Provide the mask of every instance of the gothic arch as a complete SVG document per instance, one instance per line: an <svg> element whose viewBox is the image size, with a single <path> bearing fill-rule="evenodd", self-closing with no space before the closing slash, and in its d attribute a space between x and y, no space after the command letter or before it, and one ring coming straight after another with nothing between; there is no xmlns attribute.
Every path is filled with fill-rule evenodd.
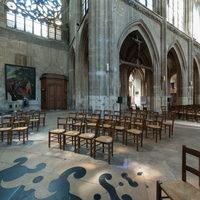
<svg viewBox="0 0 200 200"><path fill-rule="evenodd" d="M196 55L193 59L193 103L196 104L200 104L200 64L197 56Z"/></svg>
<svg viewBox="0 0 200 200"><path fill-rule="evenodd" d="M141 36L143 39L148 49L151 60L151 66L149 67L152 67L151 75L149 74L148 82L151 82L151 90L150 88L146 91L152 91L147 93L147 95L149 99L148 102L148 106L149 105L151 109L158 110L160 109L160 89L161 91L160 82L160 73L161 75L160 60L158 50L156 44L152 35L150 31L146 25L143 21L144 20L140 20L131 23L123 30L119 38L117 45L119 59L118 59L120 63L120 52L124 42L129 35L134 32L138 32ZM123 93L122 91L124 87L124 83L121 82L121 86L120 95ZM120 78L122 73L123 73L121 67L120 70Z"/></svg>
<svg viewBox="0 0 200 200"><path fill-rule="evenodd" d="M184 104L184 99L187 95L187 87L185 87L187 84L187 64L185 56L181 45L177 39L169 48L167 52L167 63L168 75L167 79L168 83L167 85L170 86L169 88L168 86L168 95L171 95L171 103L172 105L177 104ZM174 89L171 89L171 88L171 84L170 80L173 75L176 75L176 81L174 81L174 83L176 86L175 91L173 91ZM174 88L174 86L172 87L173 88Z"/></svg>
<svg viewBox="0 0 200 200"><path fill-rule="evenodd" d="M173 50L175 51L179 61L181 69L182 75L184 76L186 72L187 65L186 62L187 64L186 59L184 53L184 52L180 43L177 39L168 49L167 54L168 56L168 52L169 53L171 49L175 49Z"/></svg>
<svg viewBox="0 0 200 200"><path fill-rule="evenodd" d="M119 53L123 42L126 38L131 32L137 31L141 34L145 41L148 47L151 57L152 60L155 60L155 63L158 67L159 65L159 54L157 49L156 44L152 35L150 31L146 25L143 21L144 20L140 20L140 21L130 23L123 31L121 35L120 34L120 38L117 45Z"/></svg>

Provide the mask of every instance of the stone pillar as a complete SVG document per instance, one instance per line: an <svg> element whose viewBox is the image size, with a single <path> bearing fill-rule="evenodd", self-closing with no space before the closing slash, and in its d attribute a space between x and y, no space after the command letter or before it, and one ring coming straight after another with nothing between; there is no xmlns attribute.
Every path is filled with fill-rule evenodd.
<svg viewBox="0 0 200 200"><path fill-rule="evenodd" d="M167 103L167 98L169 94L168 93L168 83L167 76L168 78L167 70L167 47L166 43L167 37L166 39L167 28L166 11L166 6L167 8L166 1L162 1L162 11L163 19L161 31L161 75L160 79L161 89L161 106L168 106Z"/></svg>
<svg viewBox="0 0 200 200"><path fill-rule="evenodd" d="M193 67L193 43L192 39L189 39L188 50L188 55L189 53L188 58L188 84L187 82L188 90L188 104L193 104L193 81L194 83L193 76L193 72L194 74Z"/></svg>
<svg viewBox="0 0 200 200"><path fill-rule="evenodd" d="M0 27L4 27L5 29L6 25L6 15L5 6L1 1L0 3Z"/></svg>
<svg viewBox="0 0 200 200"><path fill-rule="evenodd" d="M90 1L89 26L89 107L94 110L95 109L112 109L117 98L113 96L114 80L113 81L114 68L112 64L111 51L111 46L110 41L111 43L112 25L112 1L108 0L93 0Z"/></svg>

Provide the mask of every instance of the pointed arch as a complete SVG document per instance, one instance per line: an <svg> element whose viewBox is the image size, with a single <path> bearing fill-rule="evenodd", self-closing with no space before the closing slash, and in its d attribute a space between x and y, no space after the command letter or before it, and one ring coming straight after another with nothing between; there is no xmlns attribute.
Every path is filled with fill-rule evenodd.
<svg viewBox="0 0 200 200"><path fill-rule="evenodd" d="M117 45L119 53L123 42L127 36L131 33L135 31L138 31L144 39L146 43L150 53L152 61L153 60L155 60L155 63L157 63L157 67L159 64L159 55L156 44L152 35L149 29L146 25L143 20L138 20L140 21L133 22L129 24L128 25L123 31L121 34ZM156 67L155 65L153 66Z"/></svg>
<svg viewBox="0 0 200 200"><path fill-rule="evenodd" d="M167 56L169 52L173 49L175 50L173 51L175 51L179 61L182 73L182 75L184 75L186 71L187 66L186 62L187 64L184 52L182 47L179 41L177 40L171 44L168 49L167 54Z"/></svg>
<svg viewBox="0 0 200 200"><path fill-rule="evenodd" d="M148 50L151 61L151 65L152 69L147 72L146 83L146 89L147 87L145 94L147 98L147 106L150 106L151 109L156 110L160 110L160 89L161 91L160 82L160 76L161 72L160 61L160 56L154 38L151 33L148 27L144 22L143 20L139 20L128 24L125 29L121 32L117 45L117 47L119 58L119 64L121 64L120 61L120 53L123 46L124 42L129 36L131 34L135 32L138 32L141 36ZM120 77L121 81L120 90L120 95L125 95L126 88L126 84L124 80L127 79L126 68L121 66L123 66L124 65L120 65Z"/></svg>

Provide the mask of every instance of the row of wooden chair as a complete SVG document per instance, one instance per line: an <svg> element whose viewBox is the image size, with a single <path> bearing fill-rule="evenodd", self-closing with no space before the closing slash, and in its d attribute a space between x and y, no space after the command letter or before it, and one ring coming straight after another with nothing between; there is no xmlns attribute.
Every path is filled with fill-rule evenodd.
<svg viewBox="0 0 200 200"><path fill-rule="evenodd" d="M28 141L28 131L30 127L33 130L35 127L38 132L39 128L39 127L42 122L43 127L45 124L46 114L43 112L34 112L30 111L32 112L19 112L15 113L12 115L7 115L1 116L0 125L0 137L2 142L3 142L5 138L7 140L7 144L12 144L12 142L13 138L18 137L19 141L22 137L23 139L23 143L25 143L26 138Z"/></svg>
<svg viewBox="0 0 200 200"><path fill-rule="evenodd" d="M174 106L170 108L170 111L172 111L176 113L176 117L183 120L191 121L200 122L200 105L176 105L178 106Z"/></svg>
<svg viewBox="0 0 200 200"><path fill-rule="evenodd" d="M116 134L122 136L122 143L127 145L129 140L133 140L136 142L136 146L138 152L138 147L143 145L143 135L145 130L147 138L151 129L154 136L156 136L156 143L157 141L158 135L161 140L161 134L162 128L169 128L169 138L173 133L174 117L171 122L163 121L164 117L162 115L160 116L156 113L154 113L153 117L147 119L143 113L138 114L137 117L123 116L118 117L114 118L107 118L105 117L101 120L100 115L94 114L88 118L88 115L83 113L71 113L67 118L63 118L59 117L57 120L57 129L49 131L49 147L51 146L51 142L58 142L60 147L64 149L67 143L67 141L73 144L76 152L80 152L80 148L84 145L89 149L91 156L95 157L96 153L97 146L102 145L103 150L101 151L105 152L105 146L107 146L108 152L108 160L110 163L111 152L113 156L113 144ZM84 144L81 143L85 140Z"/></svg>

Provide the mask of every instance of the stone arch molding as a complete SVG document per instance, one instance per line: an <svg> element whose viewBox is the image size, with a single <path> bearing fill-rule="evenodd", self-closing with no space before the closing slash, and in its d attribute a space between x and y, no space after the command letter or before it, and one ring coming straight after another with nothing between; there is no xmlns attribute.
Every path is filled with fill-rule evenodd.
<svg viewBox="0 0 200 200"><path fill-rule="evenodd" d="M123 31L121 35L119 41L118 39L117 49L118 47L118 52L120 52L121 47L124 41L129 34L135 31L138 31L142 36L145 41L149 51L154 69L156 72L157 67L158 67L160 62L159 61L159 55L156 44L152 35L149 29L143 21L144 20L140 20L140 21L133 22L129 24L128 25Z"/></svg>
<svg viewBox="0 0 200 200"><path fill-rule="evenodd" d="M200 57L198 60L198 55L195 55L197 56L193 56L195 57L193 58L197 65L199 76L200 74L200 60L199 62Z"/></svg>
<svg viewBox="0 0 200 200"><path fill-rule="evenodd" d="M181 45L179 41L177 39L168 49L167 54L168 56L168 54L170 51L170 50L174 49L178 58L178 60L180 64L182 75L183 77L183 79L186 73L187 67L185 55Z"/></svg>

